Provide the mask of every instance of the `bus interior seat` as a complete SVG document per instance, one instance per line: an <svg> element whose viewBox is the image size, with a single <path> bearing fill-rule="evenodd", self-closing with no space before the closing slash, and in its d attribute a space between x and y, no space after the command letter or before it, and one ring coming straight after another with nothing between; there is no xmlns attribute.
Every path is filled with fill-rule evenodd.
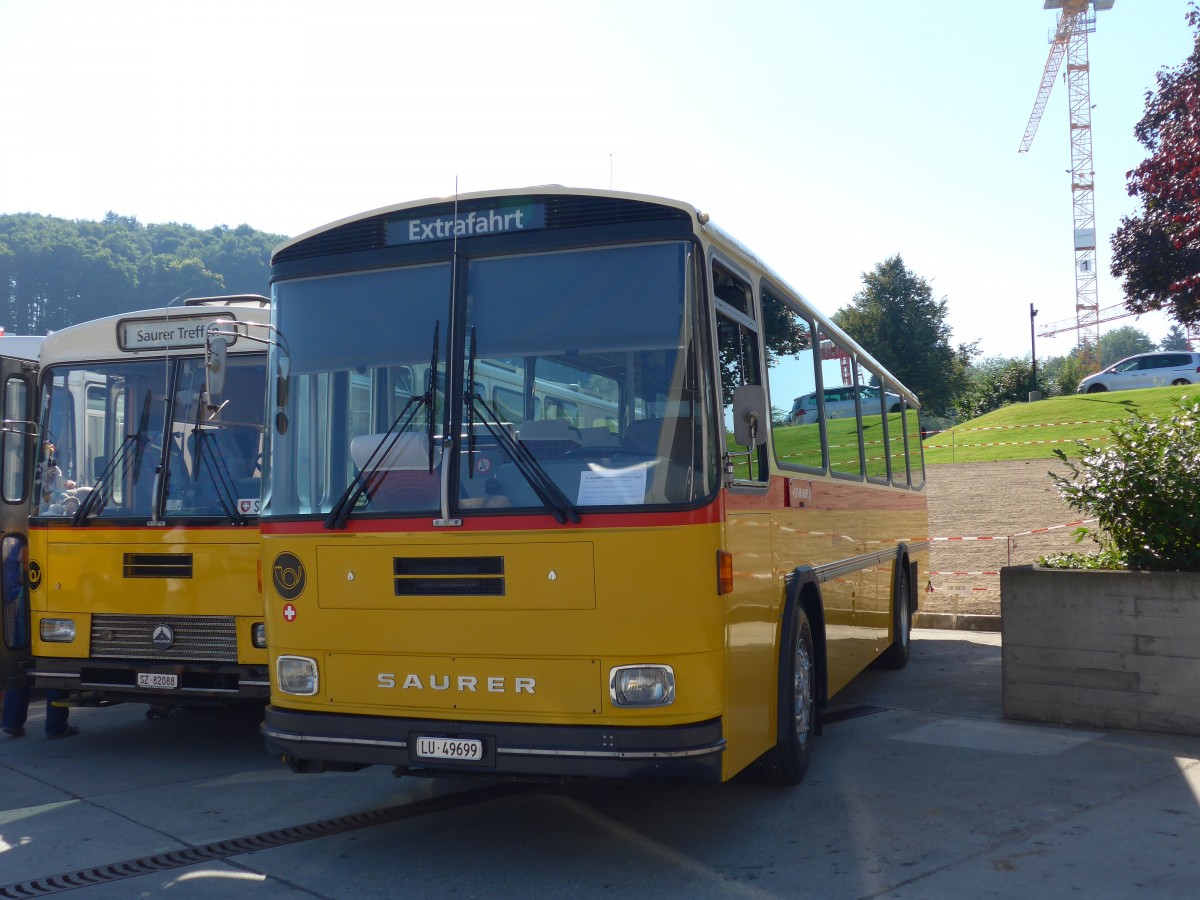
<svg viewBox="0 0 1200 900"><path fill-rule="evenodd" d="M606 427L602 426L597 426L580 429L582 444L587 447L616 447L621 444L616 434Z"/></svg>
<svg viewBox="0 0 1200 900"><path fill-rule="evenodd" d="M382 509L422 509L437 508L440 497L440 478L436 471L429 472L429 451L426 435L417 433L403 433L392 443L392 436L381 434L359 435L351 440L351 459L360 472L369 466L376 470L367 483L366 492L373 505ZM390 444L381 462L377 457L381 444L386 447Z"/></svg>
<svg viewBox="0 0 1200 900"><path fill-rule="evenodd" d="M565 419L542 419L524 421L518 432L519 439L538 460L562 458L568 451L583 446L583 441L579 429Z"/></svg>

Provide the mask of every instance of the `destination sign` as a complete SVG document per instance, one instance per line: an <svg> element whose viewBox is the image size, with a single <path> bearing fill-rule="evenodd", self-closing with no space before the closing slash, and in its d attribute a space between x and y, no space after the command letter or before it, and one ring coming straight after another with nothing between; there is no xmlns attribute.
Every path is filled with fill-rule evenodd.
<svg viewBox="0 0 1200 900"><path fill-rule="evenodd" d="M414 244L454 239L541 229L545 227L545 204L529 205L467 211L432 217L392 220L387 223L387 244L392 245Z"/></svg>
<svg viewBox="0 0 1200 900"><path fill-rule="evenodd" d="M195 316L182 315L167 317L157 317L150 319L121 319L117 325L118 346L124 351L161 350L188 348L202 348L205 343L205 334L209 325L218 318L230 316Z"/></svg>

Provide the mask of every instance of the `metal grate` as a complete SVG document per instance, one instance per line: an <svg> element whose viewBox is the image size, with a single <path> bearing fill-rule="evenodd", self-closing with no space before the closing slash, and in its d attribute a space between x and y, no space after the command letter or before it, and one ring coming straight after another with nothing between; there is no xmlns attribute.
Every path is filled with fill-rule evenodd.
<svg viewBox="0 0 1200 900"><path fill-rule="evenodd" d="M410 803L310 823L121 862L0 886L0 898L7 900L39 897L74 889L105 884L215 860L220 860L304 841L386 824L502 798L529 790L534 786L526 784L504 783L420 800Z"/></svg>
<svg viewBox="0 0 1200 900"><path fill-rule="evenodd" d="M482 556L478 557L397 557L393 559L395 596L504 596L506 592L504 574L504 556Z"/></svg>
<svg viewBox="0 0 1200 900"><path fill-rule="evenodd" d="M214 616L158 616L105 614L92 616L91 637L91 656L98 658L135 658L170 661L237 662L236 620L232 617ZM174 642L164 650L155 646L153 635L159 625L167 625L174 633Z"/></svg>
<svg viewBox="0 0 1200 900"><path fill-rule="evenodd" d="M193 557L191 553L125 553L123 561L123 574L125 578L193 578Z"/></svg>

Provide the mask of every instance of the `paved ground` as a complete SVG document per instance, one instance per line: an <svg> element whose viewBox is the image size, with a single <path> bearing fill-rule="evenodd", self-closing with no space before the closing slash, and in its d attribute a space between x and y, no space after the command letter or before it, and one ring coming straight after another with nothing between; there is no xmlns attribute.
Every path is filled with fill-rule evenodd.
<svg viewBox="0 0 1200 900"><path fill-rule="evenodd" d="M396 779L379 768L352 774L294 776L266 754L256 733L257 713L180 712L165 721L147 721L140 706L74 711L81 735L49 742L33 730L23 739L0 739L0 898L46 896L68 886L79 899L159 895L182 898L593 897L983 898L987 897L1194 898L1200 878L1200 738L1084 730L1006 722L1001 717L999 635L926 630L915 633L913 661L901 672L867 671L844 692L838 708L852 714L826 726L808 780L796 789L779 789L741 778L723 786L635 782L504 786L498 791L478 782ZM49 877L87 869L96 883Z"/></svg>

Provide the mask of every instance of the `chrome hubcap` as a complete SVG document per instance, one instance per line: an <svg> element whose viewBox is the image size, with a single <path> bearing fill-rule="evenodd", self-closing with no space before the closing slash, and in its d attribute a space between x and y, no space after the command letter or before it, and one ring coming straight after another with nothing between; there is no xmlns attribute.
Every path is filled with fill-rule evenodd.
<svg viewBox="0 0 1200 900"><path fill-rule="evenodd" d="M803 640L797 639L794 663L794 711L794 727L798 741L802 744L806 742L810 731L811 712L814 704L813 665L807 646Z"/></svg>

